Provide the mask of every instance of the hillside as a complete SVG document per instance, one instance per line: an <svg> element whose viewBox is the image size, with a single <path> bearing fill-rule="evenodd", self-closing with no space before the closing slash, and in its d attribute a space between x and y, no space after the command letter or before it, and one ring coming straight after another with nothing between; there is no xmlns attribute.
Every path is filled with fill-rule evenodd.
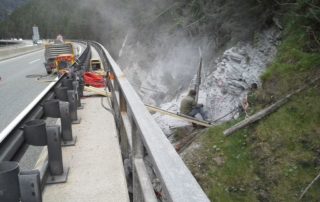
<svg viewBox="0 0 320 202"><path fill-rule="evenodd" d="M212 201L298 201L305 189L320 172L320 144L319 140L320 132L320 113L318 104L320 100L320 81L310 84L306 90L291 98L289 102L277 111L259 122L237 132L232 137L224 137L222 132L239 121L237 120L215 127L204 133L184 154L184 158L195 175L209 195ZM251 115L263 108L268 106L304 85L308 85L310 81L320 76L319 31L319 22L315 19L319 4L315 4L300 1L289 6L288 12L283 19L284 28L283 41L279 48L276 59L262 76L262 85L259 89L252 103L250 111ZM320 183L318 179L306 192L301 201L319 201ZM245 119L242 115L240 120Z"/></svg>

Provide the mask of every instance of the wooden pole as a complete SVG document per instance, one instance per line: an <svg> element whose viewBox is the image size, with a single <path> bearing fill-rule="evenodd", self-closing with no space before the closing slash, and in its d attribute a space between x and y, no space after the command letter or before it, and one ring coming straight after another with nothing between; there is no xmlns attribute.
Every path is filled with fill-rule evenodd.
<svg viewBox="0 0 320 202"><path fill-rule="evenodd" d="M320 172L313 180L305 189L301 195L300 194L299 200L301 200L305 194L311 187L320 177Z"/></svg>
<svg viewBox="0 0 320 202"><path fill-rule="evenodd" d="M199 94L201 82L201 78L202 66L202 53L200 47L199 49L200 61L198 70L196 80L195 89L196 93L195 102L198 103Z"/></svg>
<svg viewBox="0 0 320 202"><path fill-rule="evenodd" d="M161 109L160 108L145 104L145 105L149 111L156 112L158 112L164 115L168 115L174 118L175 118L189 122L190 122L206 127L210 127L215 126L210 123L202 120L197 119L193 117L187 116L183 114L179 114L168 111Z"/></svg>
<svg viewBox="0 0 320 202"><path fill-rule="evenodd" d="M307 85L304 85L304 86L289 94L285 97L281 99L275 103L268 107L251 116L244 120L236 124L230 128L224 131L223 134L226 136L228 136L232 134L236 131L245 127L261 119L275 111L282 106L288 102L292 96L297 94L306 89L310 86L309 85L313 84L320 79L320 77L318 77L314 79Z"/></svg>

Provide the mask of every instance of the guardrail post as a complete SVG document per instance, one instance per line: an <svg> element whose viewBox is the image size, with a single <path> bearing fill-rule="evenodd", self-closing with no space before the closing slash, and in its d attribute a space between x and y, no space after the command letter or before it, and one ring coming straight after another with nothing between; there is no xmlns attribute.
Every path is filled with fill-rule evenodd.
<svg viewBox="0 0 320 202"><path fill-rule="evenodd" d="M18 179L19 170L19 166L17 162L13 162L3 161L4 162L0 162L0 201L11 202L19 202L20 200L19 180Z"/></svg>
<svg viewBox="0 0 320 202"><path fill-rule="evenodd" d="M63 86L68 88L67 92L68 100L69 104L70 102L70 107L71 119L73 124L79 124L81 120L79 118L78 120L77 111L78 105L77 100L76 89L74 89L73 79L67 78L66 78L62 80L62 84Z"/></svg>
<svg viewBox="0 0 320 202"><path fill-rule="evenodd" d="M68 78L64 78L62 81L62 84L63 86L68 88L68 90L73 90L73 79Z"/></svg>
<svg viewBox="0 0 320 202"><path fill-rule="evenodd" d="M127 104L124 96L122 92L120 92L120 104L119 109L120 107L120 112L119 129L118 127L120 143L122 155L124 159L128 159L130 155L132 142L131 133L131 128L132 128L130 124L131 124L130 119L128 115L127 108Z"/></svg>
<svg viewBox="0 0 320 202"><path fill-rule="evenodd" d="M59 100L64 101L68 101L68 95L67 93L68 89L67 87L59 86L61 87L56 87L54 90L56 96Z"/></svg>
<svg viewBox="0 0 320 202"><path fill-rule="evenodd" d="M68 102L64 102L60 101L59 103L60 109L61 125L62 131L62 145L65 146L74 146L76 143L77 136L73 136L72 133L72 122L69 107L70 106Z"/></svg>
<svg viewBox="0 0 320 202"><path fill-rule="evenodd" d="M47 180L47 184L52 184L66 182L69 170L69 166L68 168L64 168L63 163L62 156L61 141L59 132L60 130L59 126L48 126L47 128L47 132L48 152L48 159L50 175Z"/></svg>
<svg viewBox="0 0 320 202"><path fill-rule="evenodd" d="M60 118L59 102L60 101L56 99L52 99L50 100L46 100L43 105L45 116L55 118Z"/></svg>
<svg viewBox="0 0 320 202"><path fill-rule="evenodd" d="M47 180L47 184L58 183L66 182L69 169L70 168L64 169L62 159L61 141L60 136L60 130L59 126L50 126L46 127L46 123L42 120L33 120L25 123L24 128L24 133L26 141L28 144L36 146L43 146L47 145L48 151L48 155L49 173L50 175Z"/></svg>
<svg viewBox="0 0 320 202"><path fill-rule="evenodd" d="M24 202L42 202L42 196L40 180L40 174L39 170L32 170L30 171L24 171L20 172L19 177L20 191L21 197L21 201Z"/></svg>
<svg viewBox="0 0 320 202"><path fill-rule="evenodd" d="M84 82L82 77L80 77L79 82L79 88L78 95L79 93L79 98L83 97L84 86L85 86Z"/></svg>
<svg viewBox="0 0 320 202"><path fill-rule="evenodd" d="M77 108L76 97L74 90L68 90L68 100L70 105L70 109L71 119L73 124L80 124L81 120L82 119L78 118L77 112Z"/></svg>
<svg viewBox="0 0 320 202"><path fill-rule="evenodd" d="M71 146L75 145L76 141L76 136L74 137L73 138L72 131L71 116L69 110L69 103L54 99L52 100L48 100L44 102L44 111L46 116L54 118L61 118L62 138L62 145L65 146Z"/></svg>
<svg viewBox="0 0 320 202"><path fill-rule="evenodd" d="M139 134L139 130L134 122L131 123L132 127L132 134L133 156L132 160L133 174L133 202L148 201L153 202L157 202L157 198L156 198L150 178L147 172L144 161L145 151L143 144L143 143Z"/></svg>
<svg viewBox="0 0 320 202"><path fill-rule="evenodd" d="M81 106L81 102L79 94L79 82L77 81L73 81L73 87L75 92L76 98L77 108L79 109L83 109L83 106Z"/></svg>
<svg viewBox="0 0 320 202"><path fill-rule="evenodd" d="M135 159L143 159L143 146L140 140L136 125L132 120L131 124L132 128L132 152L133 153L131 161L132 163L132 172L133 180L132 178L133 185L132 183L133 195L133 202L137 202L142 201L144 200L141 198L141 193L142 191L139 184L139 179L137 173L137 171L135 165Z"/></svg>

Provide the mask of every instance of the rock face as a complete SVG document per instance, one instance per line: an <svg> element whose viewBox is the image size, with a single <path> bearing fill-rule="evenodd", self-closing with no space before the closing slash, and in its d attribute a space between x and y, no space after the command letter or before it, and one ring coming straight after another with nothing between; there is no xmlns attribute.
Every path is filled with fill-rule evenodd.
<svg viewBox="0 0 320 202"><path fill-rule="evenodd" d="M212 72L204 72L205 78L200 88L199 102L204 104L209 116L212 120L216 119L225 115L232 111L235 111L221 120L229 120L238 113L236 109L242 101L252 83L260 84L260 77L265 70L267 66L274 58L276 54L276 49L280 39L280 31L275 27L274 27L264 31L256 37L256 41L255 44L245 43L239 43L235 46L225 51L222 56L215 61L215 70Z"/></svg>
<svg viewBox="0 0 320 202"><path fill-rule="evenodd" d="M226 121L235 118L239 115L238 108L252 83L257 83L260 87L260 77L266 69L268 64L274 59L277 51L277 47L280 42L280 31L277 27L273 27L262 32L257 36L254 44L248 43L239 43L235 46L225 51L222 55L214 61L212 66L204 68L202 79L202 83L200 87L199 99L199 103L203 103L208 114L209 119L214 120L221 118L220 122ZM166 134L170 134L171 132L170 128L181 126L186 123L175 120L167 116L162 116L156 113L154 117ZM179 111L180 102L187 92L185 92L175 100L161 105L161 108L175 112Z"/></svg>
<svg viewBox="0 0 320 202"><path fill-rule="evenodd" d="M189 81L195 80L199 63L199 48L202 48L203 62L202 82L200 88L199 102L203 103L210 119L214 120L228 114L221 121L231 120L236 115L238 106L252 83L260 84L259 76L263 73L268 63L272 61L276 53L276 47L279 42L281 28L272 19L272 15L259 3L255 2L226 0L227 1L213 1L207 4L210 8L211 14L204 12L205 21L200 23L191 17L194 9L187 4L179 11L169 12L157 19L157 23L149 24L140 30L128 31L125 36L119 54L118 62L123 69L130 82L141 97L144 103L160 106L164 109L177 112L182 98L192 86ZM161 126L170 132L169 124L174 127L181 124L170 119L155 115ZM171 15L173 13L179 14L184 23L177 27L176 16Z"/></svg>

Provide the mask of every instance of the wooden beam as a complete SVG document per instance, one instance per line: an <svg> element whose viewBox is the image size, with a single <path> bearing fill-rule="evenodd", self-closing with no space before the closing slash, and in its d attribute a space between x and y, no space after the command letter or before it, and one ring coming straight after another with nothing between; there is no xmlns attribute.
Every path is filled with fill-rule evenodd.
<svg viewBox="0 0 320 202"><path fill-rule="evenodd" d="M314 79L307 85L305 85L302 87L289 94L283 98L276 102L270 106L264 109L253 115L242 121L241 121L230 128L224 131L223 134L226 136L228 136L232 134L238 130L243 128L259 120L272 113L285 104L289 101L292 96L297 94L306 89L312 84L313 84L320 79L320 77L318 77Z"/></svg>
<svg viewBox="0 0 320 202"><path fill-rule="evenodd" d="M104 90L100 88L97 88L89 86L85 86L84 89L85 91L94 93L100 95L107 97L111 97L111 93L107 92Z"/></svg>
<svg viewBox="0 0 320 202"><path fill-rule="evenodd" d="M175 118L189 122L190 122L206 127L212 127L213 125L208 122L196 119L192 117L181 114L179 114L167 111L160 108L149 105L146 104L147 109L152 112L158 112L164 115L168 115L174 118Z"/></svg>

